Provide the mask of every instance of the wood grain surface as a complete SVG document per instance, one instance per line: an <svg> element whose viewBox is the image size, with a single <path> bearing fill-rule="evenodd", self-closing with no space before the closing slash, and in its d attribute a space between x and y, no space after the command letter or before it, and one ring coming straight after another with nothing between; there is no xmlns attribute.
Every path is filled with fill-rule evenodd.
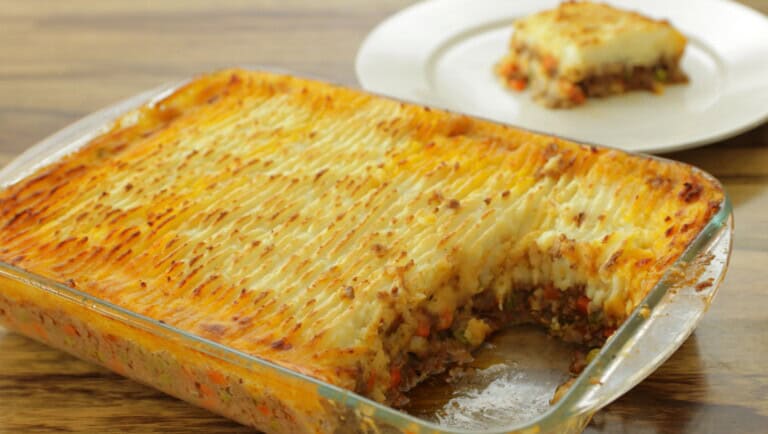
<svg viewBox="0 0 768 434"><path fill-rule="evenodd" d="M412 2L404 0L268 1L67 1L0 0L0 162L5 162L39 140L95 109L159 84L209 70L232 65L270 65L355 86L353 58L363 37L379 21ZM768 123L749 132L707 147L667 155L705 169L721 178L734 202L737 231L731 266L721 292L693 336L656 373L596 416L587 433L768 433L768 248ZM243 427L23 337L0 330L0 434L33 432L230 433L250 432ZM744 2L767 14L768 0Z"/></svg>

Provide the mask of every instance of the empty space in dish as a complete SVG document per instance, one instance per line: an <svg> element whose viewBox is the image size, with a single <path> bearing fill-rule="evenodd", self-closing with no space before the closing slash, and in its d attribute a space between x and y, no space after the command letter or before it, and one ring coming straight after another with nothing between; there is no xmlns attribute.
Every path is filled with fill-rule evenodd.
<svg viewBox="0 0 768 434"><path fill-rule="evenodd" d="M414 415L446 427L469 429L486 429L499 428L531 420L547 411L551 406L550 401L556 389L570 377L569 370L570 360L577 348L547 335L541 328L530 326L513 326L494 335L475 354L475 360L468 365L472 368L461 377L449 383L446 375L428 380L410 392L411 403L404 410Z"/></svg>

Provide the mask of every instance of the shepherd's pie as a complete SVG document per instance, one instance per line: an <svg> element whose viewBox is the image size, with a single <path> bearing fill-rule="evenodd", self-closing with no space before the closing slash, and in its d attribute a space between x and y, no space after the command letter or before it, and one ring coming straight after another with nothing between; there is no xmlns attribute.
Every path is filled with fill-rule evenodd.
<svg viewBox="0 0 768 434"><path fill-rule="evenodd" d="M226 70L197 78L162 100L121 117L110 130L73 153L0 191L0 260L66 284L127 309L238 350L393 405L404 403L404 392L429 375L462 361L496 329L520 322L540 323L558 337L588 344L600 344L621 324L721 205L723 193L713 180L687 165L592 147L310 80L263 72Z"/></svg>

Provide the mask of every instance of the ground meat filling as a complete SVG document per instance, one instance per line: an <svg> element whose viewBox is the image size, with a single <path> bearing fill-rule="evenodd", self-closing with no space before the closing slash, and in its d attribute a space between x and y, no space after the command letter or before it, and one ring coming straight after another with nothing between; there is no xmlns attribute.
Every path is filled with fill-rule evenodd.
<svg viewBox="0 0 768 434"><path fill-rule="evenodd" d="M687 83L688 79L679 65L679 59L660 58L653 66L635 66L619 64L607 65L599 71L593 71L583 75L584 79L576 79L560 76L557 66L557 60L550 56L540 54L523 45L515 45L512 55L497 65L497 73L503 80L506 86L517 91L530 87L537 101L550 108L564 108L582 104L586 98L604 97L636 90L646 90L659 93L665 84Z"/></svg>
<svg viewBox="0 0 768 434"><path fill-rule="evenodd" d="M686 83L688 79L675 62L668 62L662 61L653 66L637 66L625 69L621 72L598 75L594 75L575 83L587 97L602 97L634 90L647 90L658 92L660 84Z"/></svg>
<svg viewBox="0 0 768 434"><path fill-rule="evenodd" d="M600 346L615 329L607 324L599 310L590 310L589 300L584 294L583 285L562 291L550 285L536 288L515 289L501 304L493 292L488 290L475 295L472 300L457 311L449 328L440 329L440 319L424 314L424 318L429 318L428 330L417 331L417 335L412 338L426 350L422 352L407 351L392 356L391 365L392 384L386 400L394 406L403 406L409 401L404 393L429 376L440 373L453 366L471 361L471 351L485 340L485 333L479 341L474 335L472 328L480 328L481 332L491 333L506 327L522 324L537 324L546 327L550 334L566 341L590 347Z"/></svg>

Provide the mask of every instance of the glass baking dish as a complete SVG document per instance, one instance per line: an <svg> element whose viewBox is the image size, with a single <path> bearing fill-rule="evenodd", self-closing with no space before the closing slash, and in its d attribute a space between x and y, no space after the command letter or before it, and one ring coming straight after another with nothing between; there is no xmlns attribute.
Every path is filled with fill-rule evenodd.
<svg viewBox="0 0 768 434"><path fill-rule="evenodd" d="M0 324L32 338L241 423L269 432L280 433L312 432L425 433L581 433L593 414L644 379L675 351L692 332L714 296L727 268L731 247L733 223L730 201L726 198L717 213L622 326L613 335L554 405L549 403L553 391L567 378L568 348L549 339L541 332L523 327L507 332L527 345L505 345L504 333L482 349L478 359L495 361L476 372L503 382L503 387L479 386L482 391L452 390L450 396L464 398L464 407L452 401L412 412L420 417L382 405L356 394L135 313L65 285L0 262ZM163 98L180 84L171 84L142 93L86 117L37 144L0 171L0 186L8 185L85 144L106 129L116 117L140 105Z"/></svg>

